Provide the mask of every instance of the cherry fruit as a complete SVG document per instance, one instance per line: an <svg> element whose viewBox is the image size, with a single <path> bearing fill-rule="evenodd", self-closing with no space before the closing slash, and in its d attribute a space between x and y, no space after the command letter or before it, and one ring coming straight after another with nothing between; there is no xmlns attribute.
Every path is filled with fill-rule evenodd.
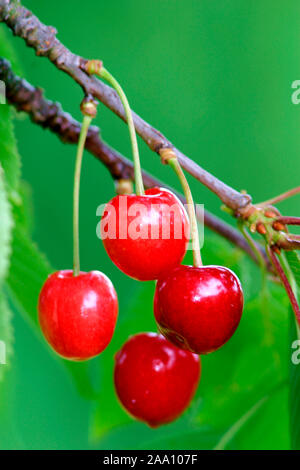
<svg viewBox="0 0 300 470"><path fill-rule="evenodd" d="M240 321L243 308L243 292L237 276L229 269L218 266L195 267L191 266L181 266L172 270L157 283L154 299L154 314L160 330L167 339L178 346L198 354L206 354L216 350L229 340L235 331Z"/></svg>
<svg viewBox="0 0 300 470"><path fill-rule="evenodd" d="M131 415L153 427L168 423L174 420L187 408L195 393L200 377L201 366L199 357L189 352L178 348L168 341L161 335L153 333L142 333L129 338L117 354L115 360L114 380L117 394L122 404Z"/></svg>
<svg viewBox="0 0 300 470"><path fill-rule="evenodd" d="M157 188L146 190L145 195L119 195L113 198L105 207L101 224L101 237L108 255L120 270L131 277L142 281L158 279L162 274L181 263L186 252L189 235L189 223L184 207L177 197L169 190Z"/></svg>
<svg viewBox="0 0 300 470"><path fill-rule="evenodd" d="M78 276L73 276L73 270L62 270L54 273L48 277L40 293L38 307L39 320L42 331L47 341L58 354L67 359L79 361L89 359L101 353L108 345L114 332L118 311L118 302L115 290L110 280L100 271L80 272Z"/></svg>

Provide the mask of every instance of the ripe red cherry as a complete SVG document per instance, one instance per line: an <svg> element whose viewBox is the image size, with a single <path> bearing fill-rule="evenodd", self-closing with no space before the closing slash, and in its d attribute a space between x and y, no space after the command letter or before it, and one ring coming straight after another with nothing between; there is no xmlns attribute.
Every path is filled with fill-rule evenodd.
<svg viewBox="0 0 300 470"><path fill-rule="evenodd" d="M201 366L199 357L187 351L177 348L162 336L154 333L141 333L130 338L116 355L114 377L116 392L121 402L127 411L136 418L145 422L152 427L156 427L174 420L187 408L195 393L200 377Z"/></svg>
<svg viewBox="0 0 300 470"><path fill-rule="evenodd" d="M110 280L100 271L82 272L77 276L73 276L73 270L62 270L54 273L48 277L40 293L38 306L39 320L42 331L47 341L57 353L67 359L79 361L89 359L101 353L108 345L114 332L118 311L118 302L115 290Z"/></svg>
<svg viewBox="0 0 300 470"><path fill-rule="evenodd" d="M181 266L172 270L157 282L154 300L154 314L160 330L164 336L178 346L198 354L205 354L215 351L228 341L235 331L240 321L243 308L243 292L237 276L229 269L218 266L195 267L191 266Z"/></svg>
<svg viewBox="0 0 300 470"><path fill-rule="evenodd" d="M146 191L144 196L132 195L120 195L115 197L106 205L101 223L101 236L106 250L109 256L119 269L129 276L142 281L158 279L163 273L180 264L186 252L189 235L189 223L184 207L176 196L167 189L153 188Z"/></svg>

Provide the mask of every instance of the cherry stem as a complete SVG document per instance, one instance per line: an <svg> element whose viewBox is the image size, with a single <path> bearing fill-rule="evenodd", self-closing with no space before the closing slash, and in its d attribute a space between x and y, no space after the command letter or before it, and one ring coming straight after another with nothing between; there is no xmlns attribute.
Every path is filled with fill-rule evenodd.
<svg viewBox="0 0 300 470"><path fill-rule="evenodd" d="M276 218L276 221L280 222L286 225L300 225L300 217L281 216L280 216Z"/></svg>
<svg viewBox="0 0 300 470"><path fill-rule="evenodd" d="M187 203L188 215L189 215L191 230L191 236L193 252L193 263L196 268L202 266L202 262L200 250L199 235L196 215L194 203L191 191L188 183L184 173L178 160L174 152L170 149L161 149L160 152L163 160L167 155L166 161L173 169L177 175L179 179L182 186Z"/></svg>
<svg viewBox="0 0 300 470"><path fill-rule="evenodd" d="M292 189L275 197L265 201L258 204L255 205L259 207L271 205L282 201L299 193L300 193L300 186L297 187Z"/></svg>
<svg viewBox="0 0 300 470"><path fill-rule="evenodd" d="M85 145L86 138L89 126L93 118L85 115L83 119L82 125L79 138L76 157L74 178L73 201L73 275L75 276L79 275L80 271L79 239L79 203L80 181L81 170L83 153Z"/></svg>
<svg viewBox="0 0 300 470"><path fill-rule="evenodd" d="M295 314L298 325L300 326L300 311L298 303L290 283L285 273L285 272L276 256L271 247L267 245L267 252L274 267L278 273L279 276L282 282L290 300L291 304Z"/></svg>
<svg viewBox="0 0 300 470"><path fill-rule="evenodd" d="M135 128L133 120L132 113L129 103L125 94L119 83L117 81L102 65L100 70L95 73L108 82L114 88L118 95L123 105L128 125L131 142L133 156L134 166L135 181L136 191L137 195L144 195L144 189L141 168L136 133Z"/></svg>

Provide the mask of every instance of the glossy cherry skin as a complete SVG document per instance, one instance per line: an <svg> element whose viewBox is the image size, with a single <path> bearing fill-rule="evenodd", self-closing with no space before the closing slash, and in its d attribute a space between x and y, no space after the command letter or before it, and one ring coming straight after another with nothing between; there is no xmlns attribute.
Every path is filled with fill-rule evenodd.
<svg viewBox="0 0 300 470"><path fill-rule="evenodd" d="M235 331L240 321L243 309L243 292L237 276L230 270L224 267L214 266L195 267L191 266L181 266L172 270L164 277L160 279L157 283L154 299L154 314L160 330L164 336L178 346L198 354L206 354L216 350L229 340Z"/></svg>
<svg viewBox="0 0 300 470"><path fill-rule="evenodd" d="M142 281L158 279L163 273L180 264L186 252L189 235L189 223L185 208L174 194L166 189L154 188L145 191L145 196L129 195L120 195L115 197L106 205L101 223L101 236L106 250L110 258L122 272L131 277ZM115 224L115 231L109 232L109 227L113 227ZM142 213L136 210L141 207Z"/></svg>
<svg viewBox="0 0 300 470"><path fill-rule="evenodd" d="M199 357L187 351L177 348L162 336L154 333L142 333L129 338L115 357L114 381L117 394L122 404L129 413L137 419L146 422L149 426L154 427L174 421L187 408L195 393L200 377L201 366Z"/></svg>
<svg viewBox="0 0 300 470"><path fill-rule="evenodd" d="M38 307L39 322L43 333L50 346L61 356L67 359L77 361L87 360L101 353L108 345L112 337L115 328L118 312L118 302L115 290L110 280L100 271L82 272L77 276L73 276L73 270L64 270L56 272L49 276L42 288L39 298Z"/></svg>

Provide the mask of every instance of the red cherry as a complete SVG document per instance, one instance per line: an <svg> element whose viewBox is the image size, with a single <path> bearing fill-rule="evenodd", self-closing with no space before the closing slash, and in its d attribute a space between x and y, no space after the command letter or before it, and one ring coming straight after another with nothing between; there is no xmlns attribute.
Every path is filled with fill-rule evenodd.
<svg viewBox="0 0 300 470"><path fill-rule="evenodd" d="M82 272L77 276L73 276L73 270L62 270L54 273L48 277L40 293L38 306L39 320L42 331L47 341L57 353L67 359L79 361L89 359L101 353L108 345L114 332L118 311L118 302L115 290L110 280L100 271Z"/></svg>
<svg viewBox="0 0 300 470"><path fill-rule="evenodd" d="M200 377L201 366L199 357L187 351L177 348L162 336L154 333L141 333L130 338L116 355L114 378L117 395L127 411L136 418L145 422L151 427L155 427L173 421L187 408L195 393Z"/></svg>
<svg viewBox="0 0 300 470"><path fill-rule="evenodd" d="M160 330L164 336L178 346L198 354L205 354L215 351L228 341L235 331L240 321L243 308L243 292L237 276L229 269L218 266L195 267L191 266L181 266L174 269L158 281L156 288L154 300L154 314Z"/></svg>
<svg viewBox="0 0 300 470"><path fill-rule="evenodd" d="M167 189L153 188L146 191L145 195L141 196L135 195L120 195L115 197L106 205L101 223L101 236L106 250L109 256L119 269L129 276L142 281L158 279L163 273L180 264L186 252L189 235L189 223L184 207L176 196Z"/></svg>

